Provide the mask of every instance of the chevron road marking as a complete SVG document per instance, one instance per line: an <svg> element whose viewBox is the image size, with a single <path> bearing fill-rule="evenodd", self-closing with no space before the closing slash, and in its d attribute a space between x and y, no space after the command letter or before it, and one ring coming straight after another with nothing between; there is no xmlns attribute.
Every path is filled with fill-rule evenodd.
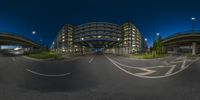
<svg viewBox="0 0 200 100"><path fill-rule="evenodd" d="M176 65L171 65L173 66L169 69L165 75L167 75L171 74L176 67Z"/></svg>
<svg viewBox="0 0 200 100"><path fill-rule="evenodd" d="M186 61L188 61L186 57L185 58L182 62L182 64L179 70L175 72L173 72L174 70L177 66L173 64L168 66L162 66L146 67L136 67L125 65L113 60L107 56L105 56L106 58L118 68L126 73L137 77L144 78L153 78L151 79L163 78L178 74L179 73L181 72L190 66L191 64L200 59L200 58L197 58L197 59L193 61L189 64L187 66L185 65ZM157 72L158 71L151 69L154 68L165 68L167 67L171 68L163 75L153 76L149 76L153 73ZM133 73L121 67L122 66L128 68L129 68L140 70L145 72L139 73ZM181 60L184 57L181 57L181 59L179 58L177 59ZM174 63L176 62L171 62Z"/></svg>
<svg viewBox="0 0 200 100"><path fill-rule="evenodd" d="M151 70L147 69L143 68L145 69L141 69L146 72L140 73L135 73L135 74L143 76L144 76L157 72L155 70Z"/></svg>

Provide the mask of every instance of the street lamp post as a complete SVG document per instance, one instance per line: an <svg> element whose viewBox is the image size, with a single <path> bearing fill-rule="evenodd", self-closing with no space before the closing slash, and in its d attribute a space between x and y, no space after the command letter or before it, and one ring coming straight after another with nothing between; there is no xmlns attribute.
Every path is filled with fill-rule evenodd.
<svg viewBox="0 0 200 100"><path fill-rule="evenodd" d="M147 43L148 39L147 38L143 39L145 40L145 45L144 43L145 47L144 46L145 50L144 48L145 51L147 55L147 48L148 50Z"/></svg>
<svg viewBox="0 0 200 100"><path fill-rule="evenodd" d="M32 32L32 34L36 36L32 37L37 40L34 41L38 40L40 44L41 43L42 45L43 40L37 33L34 29Z"/></svg>
<svg viewBox="0 0 200 100"><path fill-rule="evenodd" d="M156 45L154 53L154 58L156 54L157 55L158 52L157 49L158 44L159 40L160 33L156 33L156 36L155 43L156 41L155 45Z"/></svg>
<svg viewBox="0 0 200 100"><path fill-rule="evenodd" d="M194 25L196 18L194 17L191 18L192 22L192 34L194 31Z"/></svg>
<svg viewBox="0 0 200 100"><path fill-rule="evenodd" d="M156 41L158 41L160 34L161 33L156 33Z"/></svg>

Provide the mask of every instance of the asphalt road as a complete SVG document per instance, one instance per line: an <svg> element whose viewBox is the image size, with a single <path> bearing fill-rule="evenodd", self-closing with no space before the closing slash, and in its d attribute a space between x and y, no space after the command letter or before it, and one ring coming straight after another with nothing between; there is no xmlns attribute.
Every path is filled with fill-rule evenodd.
<svg viewBox="0 0 200 100"><path fill-rule="evenodd" d="M199 60L193 63L191 66L177 74L168 77L160 78L148 78L138 77L127 73L115 65L120 65L120 63L126 64L128 63L123 63L123 61L129 61L124 58L120 58L122 60L118 60L119 63L113 62L116 57L112 57L103 55L88 55L90 56L85 56L69 61L52 61L48 62L38 61L29 60L22 57L0 57L0 100L199 100L200 98L200 62ZM130 63L129 65L133 66L137 63Z"/></svg>

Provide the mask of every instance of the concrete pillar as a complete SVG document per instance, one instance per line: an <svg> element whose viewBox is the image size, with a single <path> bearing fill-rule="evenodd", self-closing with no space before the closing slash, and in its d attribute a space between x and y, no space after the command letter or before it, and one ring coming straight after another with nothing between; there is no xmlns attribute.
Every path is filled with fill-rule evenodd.
<svg viewBox="0 0 200 100"><path fill-rule="evenodd" d="M173 48L174 54L177 54L178 51L178 47L176 46L174 47Z"/></svg>
<svg viewBox="0 0 200 100"><path fill-rule="evenodd" d="M192 45L192 55L196 55L196 42L193 42Z"/></svg>

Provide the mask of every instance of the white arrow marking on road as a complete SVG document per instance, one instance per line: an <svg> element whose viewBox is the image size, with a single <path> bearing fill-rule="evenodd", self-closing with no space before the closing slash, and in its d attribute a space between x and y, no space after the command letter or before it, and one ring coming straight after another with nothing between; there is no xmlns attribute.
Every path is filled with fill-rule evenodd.
<svg viewBox="0 0 200 100"><path fill-rule="evenodd" d="M62 74L52 75L44 74L33 71L29 69L26 69L26 71L27 71L40 76L53 77L60 77L65 76L71 74L69 73Z"/></svg>

